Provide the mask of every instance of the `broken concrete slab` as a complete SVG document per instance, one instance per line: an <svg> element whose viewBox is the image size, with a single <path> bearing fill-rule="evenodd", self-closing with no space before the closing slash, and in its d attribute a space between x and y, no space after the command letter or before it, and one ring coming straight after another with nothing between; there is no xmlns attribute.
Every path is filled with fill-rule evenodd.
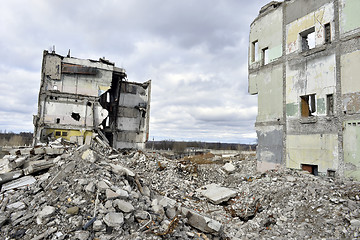
<svg viewBox="0 0 360 240"><path fill-rule="evenodd" d="M17 179L22 176L23 176L23 170L16 170L18 171L14 171L0 174L0 184L1 184ZM2 190L4 187L3 185Z"/></svg>
<svg viewBox="0 0 360 240"><path fill-rule="evenodd" d="M111 212L109 213L107 213L103 219L103 220L107 226L112 227L120 227L122 226L124 222L124 218L123 213Z"/></svg>
<svg viewBox="0 0 360 240"><path fill-rule="evenodd" d="M127 213L131 212L135 210L132 204L123 200L117 199L113 201L113 205L123 212Z"/></svg>
<svg viewBox="0 0 360 240"><path fill-rule="evenodd" d="M224 170L228 173L232 173L236 170L235 166L231 163L227 163L221 168Z"/></svg>
<svg viewBox="0 0 360 240"><path fill-rule="evenodd" d="M52 159L48 160L41 160L29 162L24 165L24 170L23 168L24 174L25 175L27 175L38 172L42 170L47 169L54 165L54 163Z"/></svg>
<svg viewBox="0 0 360 240"><path fill-rule="evenodd" d="M215 204L219 204L230 199L231 198L236 196L237 194L237 192L228 188L222 187L217 184L212 183L204 186L196 190L196 191L201 193L204 196L211 202Z"/></svg>
<svg viewBox="0 0 360 240"><path fill-rule="evenodd" d="M203 232L208 233L220 232L222 225L221 223L217 221L201 215L192 211L188 211L186 215L186 216L188 220L188 224L198 229Z"/></svg>

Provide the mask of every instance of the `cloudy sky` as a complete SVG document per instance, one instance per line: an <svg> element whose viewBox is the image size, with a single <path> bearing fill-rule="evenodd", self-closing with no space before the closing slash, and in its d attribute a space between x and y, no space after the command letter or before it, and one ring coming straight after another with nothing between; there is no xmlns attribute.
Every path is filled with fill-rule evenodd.
<svg viewBox="0 0 360 240"><path fill-rule="evenodd" d="M55 45L56 53L65 56L70 48L72 57L95 59L103 57L126 69L130 81L142 82L152 78L152 98L151 105L150 138L157 140L170 139L174 140L252 143L256 138L254 127L257 111L257 96L252 96L247 93L247 59L249 26L260 10L269 0L140 0L111 0L105 1L79 0L75 1L65 0L13 0L2 2L0 10L0 130L17 132L24 131L33 131L32 117L37 111L37 100L40 83L40 74L43 50Z"/></svg>

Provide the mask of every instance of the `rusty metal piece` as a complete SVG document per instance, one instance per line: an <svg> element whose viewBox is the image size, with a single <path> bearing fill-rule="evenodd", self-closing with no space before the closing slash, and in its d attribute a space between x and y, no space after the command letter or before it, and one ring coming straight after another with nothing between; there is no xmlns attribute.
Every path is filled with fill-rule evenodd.
<svg viewBox="0 0 360 240"><path fill-rule="evenodd" d="M179 217L177 216L175 216L171 221L168 226L166 230L167 231L161 232L156 232L152 230L150 231L157 236L163 236L169 234L171 234L177 226L179 222Z"/></svg>

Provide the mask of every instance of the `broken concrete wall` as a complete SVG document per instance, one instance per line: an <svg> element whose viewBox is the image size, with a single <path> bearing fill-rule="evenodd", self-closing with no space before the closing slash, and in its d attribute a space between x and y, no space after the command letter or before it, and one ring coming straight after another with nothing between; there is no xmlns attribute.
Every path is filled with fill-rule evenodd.
<svg viewBox="0 0 360 240"><path fill-rule="evenodd" d="M39 96L38 113L34 118L35 129L34 134L35 143L47 141L48 136L57 138L61 137L70 141L81 143L95 131L101 131L106 136L113 147L120 148L136 148L143 147L149 133L149 116L151 80L143 84L127 82L125 70L115 67L114 63L102 59L98 61L66 57L44 51L42 71L42 78ZM123 139L119 139L120 132L135 132ZM131 89L131 94L125 89ZM132 111L131 118L127 116Z"/></svg>
<svg viewBox="0 0 360 240"><path fill-rule="evenodd" d="M360 120L360 89L359 80L360 72L357 64L360 60L360 22L359 18L360 4L357 0L294 0L281 2L273 9L262 11L251 25L249 44L249 93L259 95L258 105L258 116L255 125L259 139L258 154L258 170L264 170L278 167L277 163L283 163L290 168L301 168L305 165L317 170L312 173L330 174L335 171L337 175L354 177L360 180L359 171L359 164L360 154L357 149L357 127ZM268 33L259 34L257 29L267 29L268 25L264 19L272 19L276 12L283 12L282 23L277 22L277 30L282 29L281 35L283 56L265 64L261 38L268 39ZM278 120L284 124L282 139L282 157L277 156L274 152L281 152L279 141L274 140L275 134L268 124L281 112L285 113ZM259 55L256 62L253 55L255 52ZM255 43L258 50L253 50ZM254 40L253 35L259 38ZM272 93L274 98L270 100ZM279 34L274 30L276 36Z"/></svg>
<svg viewBox="0 0 360 240"><path fill-rule="evenodd" d="M258 114L255 127L258 137L258 146L257 150L258 160L257 167L260 171L264 169L279 167L282 163L283 141L283 117L284 113L283 106L283 65L280 60L282 56L282 27L283 15L281 3L272 2L272 3L263 8L258 18L252 23L249 38L250 43L249 50L249 92L252 94L258 94Z"/></svg>

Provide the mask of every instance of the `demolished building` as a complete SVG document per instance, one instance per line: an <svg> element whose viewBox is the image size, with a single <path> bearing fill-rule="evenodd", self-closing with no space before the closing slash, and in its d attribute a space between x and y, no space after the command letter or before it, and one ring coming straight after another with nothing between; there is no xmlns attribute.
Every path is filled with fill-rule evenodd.
<svg viewBox="0 0 360 240"><path fill-rule="evenodd" d="M149 125L151 81L140 83L127 81L127 74L123 68L116 67L113 63L101 57L98 61L59 55L53 52L44 51L41 75L41 83L38 101L38 113L34 117L34 144L41 142L46 142L49 137L64 139L81 144L89 141L95 131L113 148L144 148L149 134Z"/></svg>
<svg viewBox="0 0 360 240"><path fill-rule="evenodd" d="M356 0L287 0L282 2L273 1L263 7L250 27L248 64L249 74L249 94L258 94L258 113L255 125L258 137L257 162L258 170L263 171L285 166L289 168L308 170L314 174L324 174L351 177L360 180L360 83L360 70L358 66L360 61L360 2Z"/></svg>

